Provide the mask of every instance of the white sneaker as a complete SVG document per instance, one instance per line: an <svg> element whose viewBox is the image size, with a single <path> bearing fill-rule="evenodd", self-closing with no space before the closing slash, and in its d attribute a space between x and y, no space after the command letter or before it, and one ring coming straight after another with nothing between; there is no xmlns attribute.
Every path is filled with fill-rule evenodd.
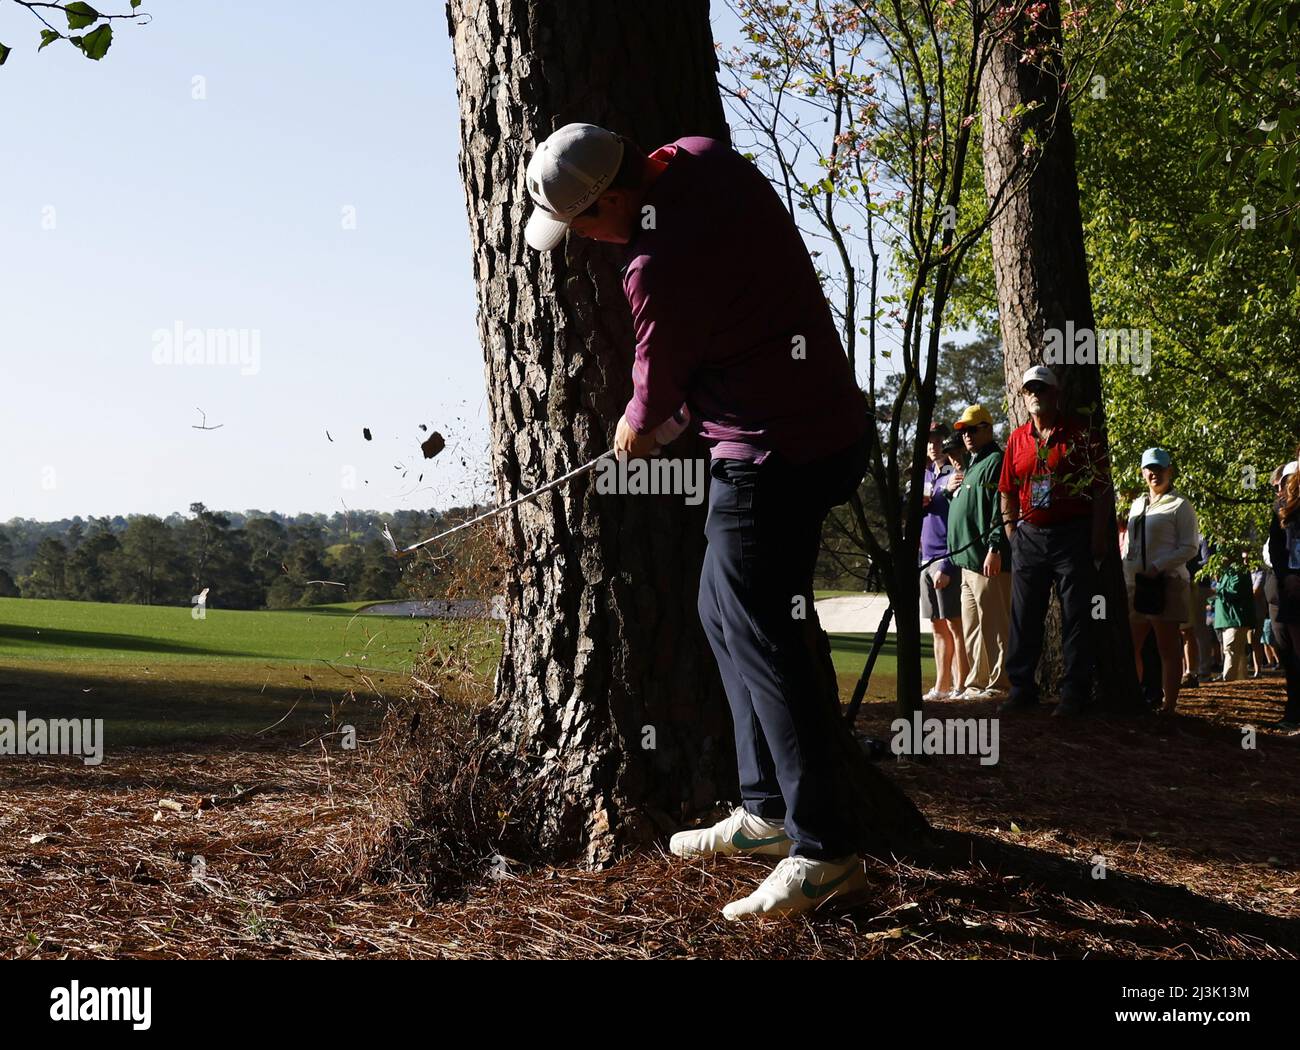
<svg viewBox="0 0 1300 1050"><path fill-rule="evenodd" d="M941 695L937 687L930 690L930 691L923 695L922 700L925 701L933 701L938 699Z"/></svg>
<svg viewBox="0 0 1300 1050"><path fill-rule="evenodd" d="M980 689L976 687L967 687L960 695L959 699L969 701L990 699L991 695L989 691Z"/></svg>
<svg viewBox="0 0 1300 1050"><path fill-rule="evenodd" d="M798 856L790 856L782 860L760 886L749 896L726 905L722 913L727 920L735 920L752 915L792 914L820 907L834 897L865 888L866 876L861 858L854 855L839 861L820 861Z"/></svg>
<svg viewBox="0 0 1300 1050"><path fill-rule="evenodd" d="M727 818L711 827L679 832L671 837L669 847L672 853L680 857L688 858L711 854L759 854L786 857L792 845L781 821L773 822L749 813L742 807L737 807Z"/></svg>

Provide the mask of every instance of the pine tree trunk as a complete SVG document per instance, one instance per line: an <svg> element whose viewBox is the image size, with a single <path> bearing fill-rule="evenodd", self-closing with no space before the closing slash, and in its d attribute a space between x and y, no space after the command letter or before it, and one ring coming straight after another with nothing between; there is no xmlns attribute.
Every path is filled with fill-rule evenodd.
<svg viewBox="0 0 1300 1050"><path fill-rule="evenodd" d="M894 620L896 647L896 715L907 718L914 712L923 710L922 697L926 691L920 656L922 641L919 615L895 615ZM917 558L908 559L895 559L895 569L889 587L890 600L896 610L920 610L920 573L916 567ZM905 658L905 654L916 654L911 658ZM935 656L937 662L938 654L936 645Z"/></svg>
<svg viewBox="0 0 1300 1050"><path fill-rule="evenodd" d="M535 253L523 242L524 223L532 207L522 181L527 158L552 130L572 121L595 123L630 136L648 149L689 133L727 139L706 1L613 4L606 0L450 0L447 10L457 72L461 123L461 171L467 199L491 415L493 467L501 500L511 498L607 450L630 392L633 341L616 250L573 237L553 253ZM486 717L502 760L500 771L528 802L521 807L535 823L531 845L543 854L601 865L630 845L647 842L718 799L737 796L731 718L696 609L706 506L686 507L681 497L598 495L588 475L508 514L505 541L513 559L507 582L507 618L494 704ZM881 784L879 809L916 812L885 778L867 768ZM708 455L686 438L678 455Z"/></svg>
<svg viewBox="0 0 1300 1050"><path fill-rule="evenodd" d="M1069 321L1076 330L1095 330L1079 200L1072 125L1067 101L1060 97L1061 43L1059 0L1049 0L1035 30L1023 16L1006 36L994 43L980 85L983 120L983 161L985 184L990 196L1016 174L1018 159L1026 156L1026 132L1033 130L1040 146L1026 187L1012 195L991 225L992 250L1005 354L1004 364L1012 425L1021 426L1028 418L1019 392L1021 375L1030 366L1044 363L1044 335L1049 328L1064 332ZM1096 697L1099 706L1126 710L1142 703L1134 671L1126 589L1117 550L1102 563L1098 584L1106 615L1095 621ZM1100 366L1094 364L1053 364L1062 383L1062 409L1087 413L1107 449ZM1038 678L1045 694L1055 693L1062 667L1059 604L1052 602ZM1022 61L1027 46L1046 46L1053 57L1038 62ZM1016 107L1036 103L1038 108L1016 117L1009 116Z"/></svg>

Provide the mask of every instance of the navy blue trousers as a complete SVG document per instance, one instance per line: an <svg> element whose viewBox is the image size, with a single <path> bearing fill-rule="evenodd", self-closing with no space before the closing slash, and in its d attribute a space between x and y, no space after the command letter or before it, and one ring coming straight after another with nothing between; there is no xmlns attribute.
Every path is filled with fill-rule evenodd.
<svg viewBox="0 0 1300 1050"><path fill-rule="evenodd" d="M1276 639L1276 648L1285 673L1287 703L1282 718L1290 722L1300 722L1300 623L1275 623L1273 627Z"/></svg>
<svg viewBox="0 0 1300 1050"><path fill-rule="evenodd" d="M833 860L855 851L832 786L826 711L835 683L828 642L817 619L813 601L813 580L823 521L831 508L849 498L865 474L871 431L861 441L829 457L807 464L792 465L772 454L760 465L732 459L712 462L705 554L699 593L699 613L718 664L734 722L742 805L748 812L773 820L784 819L794 855Z"/></svg>
<svg viewBox="0 0 1300 1050"><path fill-rule="evenodd" d="M1060 687L1061 700L1087 705L1090 701L1094 666L1091 614L1095 585L1095 572L1092 556L1090 519L1084 519L1042 528L1022 521L1012 536L1012 612L1009 636L1008 673L1012 701L1030 703L1039 701L1036 671L1042 652L1045 623L1054 582L1061 604L1063 671Z"/></svg>

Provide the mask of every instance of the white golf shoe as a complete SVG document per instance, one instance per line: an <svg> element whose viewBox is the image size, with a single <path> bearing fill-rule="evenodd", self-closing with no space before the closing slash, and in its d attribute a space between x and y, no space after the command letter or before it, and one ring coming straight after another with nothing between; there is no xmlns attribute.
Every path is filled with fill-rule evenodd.
<svg viewBox="0 0 1300 1050"><path fill-rule="evenodd" d="M724 918L734 921L749 916L792 914L823 906L827 901L865 887L866 878L862 860L855 855L838 861L821 861L799 856L790 856L782 860L760 886L749 896L726 905L723 910Z"/></svg>
<svg viewBox="0 0 1300 1050"><path fill-rule="evenodd" d="M689 858L712 854L751 854L787 856L792 845L781 821L773 822L749 813L741 807L737 807L728 817L711 827L679 832L671 837L669 846L672 853L680 857Z"/></svg>

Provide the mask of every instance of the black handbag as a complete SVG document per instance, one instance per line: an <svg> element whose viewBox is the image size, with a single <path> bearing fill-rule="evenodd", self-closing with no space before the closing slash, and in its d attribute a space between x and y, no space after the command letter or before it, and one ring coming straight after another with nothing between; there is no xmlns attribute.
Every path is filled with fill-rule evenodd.
<svg viewBox="0 0 1300 1050"><path fill-rule="evenodd" d="M1163 611L1166 599L1166 581L1163 575L1153 576L1135 575L1134 608L1136 612L1146 615L1157 615ZM1149 497L1144 500L1144 508L1140 518L1142 561L1142 570L1147 568L1147 552L1146 519L1149 502Z"/></svg>

